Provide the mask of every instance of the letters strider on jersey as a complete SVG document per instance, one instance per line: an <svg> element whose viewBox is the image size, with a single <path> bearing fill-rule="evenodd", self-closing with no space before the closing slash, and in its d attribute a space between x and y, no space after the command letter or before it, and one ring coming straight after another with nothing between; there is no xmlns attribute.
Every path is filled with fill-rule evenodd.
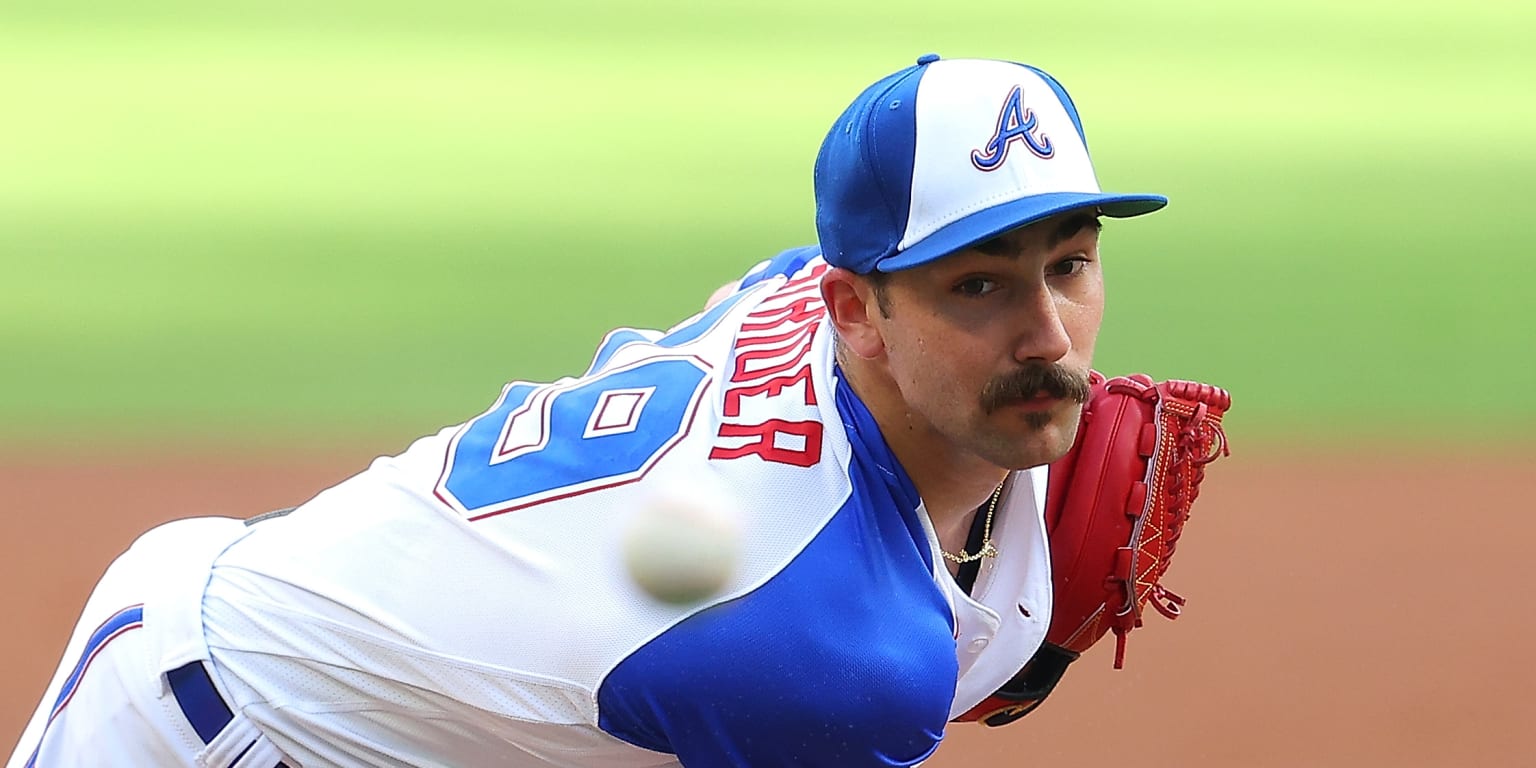
<svg viewBox="0 0 1536 768"><path fill-rule="evenodd" d="M1014 474L1001 501L993 535L1001 556L986 562L969 597L950 578L915 490L859 399L840 378L817 281L828 267L812 248L788 251L748 276L736 294L665 333L624 329L608 334L585 375L549 383L513 382L484 414L382 459L286 515L250 525L212 526L198 546L182 520L140 541L161 541L153 571L187 571L142 597L144 622L130 633L163 672L204 658L236 719L224 731L299 765L606 766L914 766L934 751L948 723L1005 683L1040 645L1050 618L1050 584L1043 521L1044 467ZM728 589L704 605L679 607L650 600L626 575L620 553L623 520L652 483L684 483L704 472L738 492L747 551Z"/></svg>
<svg viewBox="0 0 1536 768"><path fill-rule="evenodd" d="M819 279L829 268L824 262L806 270L755 306L740 325L732 348L733 362L726 382L717 443L708 456L712 459L733 459L751 455L766 461L810 468L820 461L824 429L819 417L811 364L808 357L826 311L820 300ZM789 421L782 416L798 406L806 406L803 419ZM752 403L762 415L743 414L743 401L758 398L763 402Z"/></svg>

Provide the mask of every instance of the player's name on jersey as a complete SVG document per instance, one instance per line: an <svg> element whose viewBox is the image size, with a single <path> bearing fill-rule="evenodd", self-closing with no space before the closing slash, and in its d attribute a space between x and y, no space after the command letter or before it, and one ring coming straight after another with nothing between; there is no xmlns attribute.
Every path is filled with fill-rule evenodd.
<svg viewBox="0 0 1536 768"><path fill-rule="evenodd" d="M823 428L819 413L809 354L826 310L820 295L820 276L830 268L820 261L787 283L747 314L733 347L734 366L728 380L716 443L709 456L713 459L731 459L754 455L766 461L808 467L820 462ZM783 418L788 413L796 413L798 419Z"/></svg>

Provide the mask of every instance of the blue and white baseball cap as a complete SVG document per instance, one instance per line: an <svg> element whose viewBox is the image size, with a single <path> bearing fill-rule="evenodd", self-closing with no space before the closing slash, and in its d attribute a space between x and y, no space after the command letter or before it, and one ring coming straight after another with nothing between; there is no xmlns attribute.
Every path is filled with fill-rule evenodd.
<svg viewBox="0 0 1536 768"><path fill-rule="evenodd" d="M933 53L919 58L916 65L887 76L866 89L844 112L822 143L814 171L817 231L824 258L833 265L860 273L895 271L916 266L1057 213L1089 206L1110 217L1132 217L1164 208L1168 199L1156 194L1118 194L1101 192L1087 149L1081 121L1068 94L1053 77L1034 67L1006 61L965 59L943 60Z"/></svg>

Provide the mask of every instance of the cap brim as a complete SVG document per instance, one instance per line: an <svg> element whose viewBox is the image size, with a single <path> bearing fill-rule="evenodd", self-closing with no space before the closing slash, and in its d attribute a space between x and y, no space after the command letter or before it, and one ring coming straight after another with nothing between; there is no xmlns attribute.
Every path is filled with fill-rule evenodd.
<svg viewBox="0 0 1536 768"><path fill-rule="evenodd" d="M915 267L1009 231L1058 214L1081 208L1097 208L1100 214L1116 218L1126 218L1153 212L1167 206L1167 198L1160 195L1059 192L1035 195L986 209L946 225L912 246L877 262L874 267L875 271L890 272Z"/></svg>

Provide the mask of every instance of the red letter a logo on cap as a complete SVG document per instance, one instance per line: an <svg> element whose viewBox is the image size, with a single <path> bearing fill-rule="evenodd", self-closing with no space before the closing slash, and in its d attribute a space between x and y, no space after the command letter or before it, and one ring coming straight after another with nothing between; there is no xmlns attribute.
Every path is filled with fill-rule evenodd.
<svg viewBox="0 0 1536 768"><path fill-rule="evenodd" d="M1054 149L1048 137L1043 134L1037 135L1038 120L1032 110L1024 108L1022 104L1022 87L1016 85L1011 89L999 113L994 133L988 143L981 149L971 151L971 162L980 171L992 171L1002 166L1012 143L1016 140L1025 144L1032 153L1043 159L1049 159L1054 153Z"/></svg>

